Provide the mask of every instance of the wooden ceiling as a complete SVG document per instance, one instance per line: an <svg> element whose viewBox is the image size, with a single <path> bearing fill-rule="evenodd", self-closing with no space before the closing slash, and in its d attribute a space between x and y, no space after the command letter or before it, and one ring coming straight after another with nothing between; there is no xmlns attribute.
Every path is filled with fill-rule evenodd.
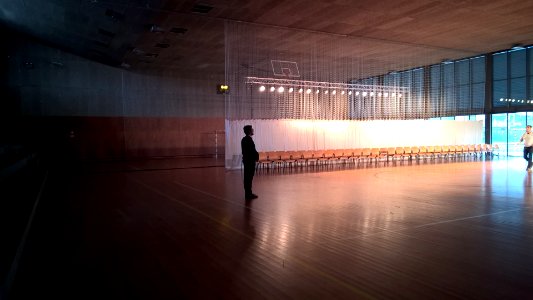
<svg viewBox="0 0 533 300"><path fill-rule="evenodd" d="M356 1L342 0L318 1L290 0L256 0L252 1L234 0L184 1L174 0L28 0L22 1L0 0L0 20L7 26L19 32L27 34L58 47L95 60L141 72L179 72L183 70L224 74L225 47L224 22L233 22L292 30L298 33L315 34L362 41L354 55L375 58L370 61L378 65L374 69L380 69L379 64L391 57L402 57L403 67L439 62L445 59L455 59L508 49L514 44L533 45L533 1L513 0L414 0L376 1L364 0ZM412 49L426 49L424 61L419 61L419 53ZM288 36L275 37L264 35L264 39L282 39ZM291 50L298 52L298 45Z"/></svg>

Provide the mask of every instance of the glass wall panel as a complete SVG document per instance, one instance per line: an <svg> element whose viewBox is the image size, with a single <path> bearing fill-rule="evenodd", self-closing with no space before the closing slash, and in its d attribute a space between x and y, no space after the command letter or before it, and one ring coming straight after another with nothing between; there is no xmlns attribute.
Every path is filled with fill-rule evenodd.
<svg viewBox="0 0 533 300"><path fill-rule="evenodd" d="M485 73L485 57L479 57L471 59L472 67L472 82L475 83L484 83L485 81L486 74Z"/></svg>
<svg viewBox="0 0 533 300"><path fill-rule="evenodd" d="M520 138L525 131L527 117L525 112L519 112L517 113L512 113L508 114L508 142L509 156L523 156L523 144L519 143Z"/></svg>
<svg viewBox="0 0 533 300"><path fill-rule="evenodd" d="M507 107L509 103L503 100L510 98L506 95L508 95L508 91L507 85L508 87L508 81L506 80L501 80L497 81L494 81L493 86L493 106L496 107Z"/></svg>
<svg viewBox="0 0 533 300"><path fill-rule="evenodd" d="M495 54L493 56L493 107L529 106L533 106L531 91L531 77L527 77L528 71L532 71L528 61L528 53L531 53L531 49L523 50L512 50Z"/></svg>
<svg viewBox="0 0 533 300"><path fill-rule="evenodd" d="M512 78L522 77L526 76L526 50L520 50L516 51L510 51L509 54L510 76Z"/></svg>
<svg viewBox="0 0 533 300"><path fill-rule="evenodd" d="M533 58L533 47L528 47L527 50L527 56L529 56L528 67L528 71L529 75L533 75L533 59L530 58Z"/></svg>
<svg viewBox="0 0 533 300"><path fill-rule="evenodd" d="M507 113L501 114L492 114L492 126L491 130L492 134L492 144L497 144L500 148L500 154L507 155Z"/></svg>
<svg viewBox="0 0 533 300"><path fill-rule="evenodd" d="M504 53L498 53L493 55L493 79L496 80L508 79L507 70L507 56L506 52L502 52Z"/></svg>
<svg viewBox="0 0 533 300"><path fill-rule="evenodd" d="M483 128L482 132L482 136L481 143L486 143L485 138L485 115L483 114L479 114L481 115L470 115L469 118L470 120L481 121L482 123L482 128Z"/></svg>
<svg viewBox="0 0 533 300"><path fill-rule="evenodd" d="M526 81L525 77L521 77L523 78L514 78L510 80L510 90L509 97L514 100L511 104L512 106L519 105L524 105L525 101L523 102L521 101L526 99Z"/></svg>
<svg viewBox="0 0 533 300"><path fill-rule="evenodd" d="M470 60L468 59L466 60L462 60L455 63L456 67L456 75L455 73L456 80L456 84L465 85L470 83L471 72L470 71Z"/></svg>
<svg viewBox="0 0 533 300"><path fill-rule="evenodd" d="M481 111L483 110L485 103L485 83L476 83L472 85L472 107Z"/></svg>

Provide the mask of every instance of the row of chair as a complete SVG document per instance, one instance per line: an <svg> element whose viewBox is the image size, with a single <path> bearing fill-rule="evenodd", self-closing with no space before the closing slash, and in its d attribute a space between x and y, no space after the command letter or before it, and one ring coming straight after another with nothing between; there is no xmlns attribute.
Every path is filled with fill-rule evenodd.
<svg viewBox="0 0 533 300"><path fill-rule="evenodd" d="M474 144L470 145L423 146L403 147L365 148L347 149L325 150L311 151L313 150L297 151L285 151L259 152L258 167L274 167L297 166L316 164L325 164L343 162L357 162L361 160L374 161L386 161L398 159L407 159L448 158L461 156L463 157L467 156L498 155L499 149L499 145L483 144Z"/></svg>

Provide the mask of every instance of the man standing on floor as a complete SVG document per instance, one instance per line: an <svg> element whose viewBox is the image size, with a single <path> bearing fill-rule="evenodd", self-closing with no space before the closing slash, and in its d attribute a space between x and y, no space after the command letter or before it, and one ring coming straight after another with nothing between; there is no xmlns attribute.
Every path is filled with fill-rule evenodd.
<svg viewBox="0 0 533 300"><path fill-rule="evenodd" d="M520 142L524 142L524 157L528 162L527 169L525 169L529 172L532 172L532 168L533 162L532 164L533 146L533 133L531 132L532 128L531 124L526 126L526 131L522 136L520 140Z"/></svg>
<svg viewBox="0 0 533 300"><path fill-rule="evenodd" d="M255 171L256 162L259 160L259 155L256 150L254 142L251 136L254 134L254 130L251 125L247 125L243 128L245 135L241 141L242 156L244 168L244 180L245 200L251 200L257 198L258 196L252 193L252 183Z"/></svg>

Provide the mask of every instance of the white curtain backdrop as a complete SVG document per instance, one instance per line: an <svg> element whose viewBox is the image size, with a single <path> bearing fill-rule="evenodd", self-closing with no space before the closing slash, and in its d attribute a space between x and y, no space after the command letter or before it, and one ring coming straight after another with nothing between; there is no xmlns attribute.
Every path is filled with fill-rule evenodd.
<svg viewBox="0 0 533 300"><path fill-rule="evenodd" d="M225 165L227 169L241 168L241 155L240 140L244 136L243 129L244 125L252 125L255 133L253 137L258 152L271 151L318 150L360 148L445 145L480 144L484 134L482 121L423 120L391 120L369 121L335 120L226 120Z"/></svg>

